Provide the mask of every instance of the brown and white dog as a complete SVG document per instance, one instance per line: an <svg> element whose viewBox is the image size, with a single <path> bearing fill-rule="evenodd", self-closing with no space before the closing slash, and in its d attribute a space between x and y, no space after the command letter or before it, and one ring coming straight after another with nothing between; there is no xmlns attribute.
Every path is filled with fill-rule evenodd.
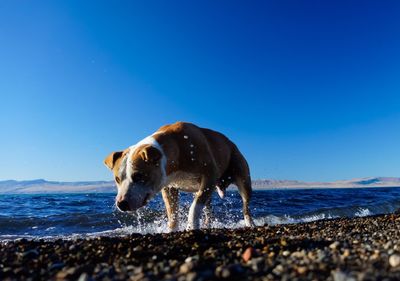
<svg viewBox="0 0 400 281"><path fill-rule="evenodd" d="M113 172L118 191L116 198L116 205L120 211L133 211L143 206L161 190L166 208L169 228L174 231L178 226L178 190L195 193L195 198L189 210L187 229L195 229L199 228L201 212L205 207L205 224L209 225L211 218L211 208L210 204L212 192L216 189L222 198L225 190L231 183L237 186L243 202L243 213L246 226L254 226L249 210L249 201L252 193L250 173L247 162L234 143L222 134L212 130L199 127L191 123L177 122L177 123L163 126L153 134L125 150L111 153L104 161L105 165Z"/></svg>

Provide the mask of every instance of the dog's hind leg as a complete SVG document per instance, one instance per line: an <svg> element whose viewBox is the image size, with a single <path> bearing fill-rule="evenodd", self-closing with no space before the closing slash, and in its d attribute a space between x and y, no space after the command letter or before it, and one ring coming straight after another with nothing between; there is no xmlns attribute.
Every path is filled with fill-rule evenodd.
<svg viewBox="0 0 400 281"><path fill-rule="evenodd" d="M211 225L213 218L214 220L213 213L211 202L211 197L210 199L206 204L204 210L205 217L204 222L204 227L207 228L211 228Z"/></svg>
<svg viewBox="0 0 400 281"><path fill-rule="evenodd" d="M179 196L178 189L170 187L164 187L162 190L162 195L165 205L167 213L168 221L168 226L171 231L176 231L178 228L178 214L179 200Z"/></svg>
<svg viewBox="0 0 400 281"><path fill-rule="evenodd" d="M252 194L250 171L247 162L239 150L235 146L235 150L232 156L231 161L231 171L233 172L233 176L234 182L238 188L240 194L243 202L243 212L245 224L248 228L249 227L255 226L249 209L249 205Z"/></svg>
<svg viewBox="0 0 400 281"><path fill-rule="evenodd" d="M246 227L251 227L255 226L249 209L249 205L252 193L251 183L250 178L248 179L243 180L239 178L238 180L237 178L236 184L237 186L243 202L243 211L244 219Z"/></svg>

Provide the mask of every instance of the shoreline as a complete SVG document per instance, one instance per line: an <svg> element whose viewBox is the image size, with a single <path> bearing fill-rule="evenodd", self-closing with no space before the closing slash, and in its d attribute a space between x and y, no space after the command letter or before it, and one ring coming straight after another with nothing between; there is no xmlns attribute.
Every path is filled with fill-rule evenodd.
<svg viewBox="0 0 400 281"><path fill-rule="evenodd" d="M216 229L144 235L134 234L123 237L101 237L71 240L58 239L53 241L19 239L0 243L0 280L24 280L28 279L59 280L131 280L260 280L351 280L371 280L386 278L393 280L400 280L400 214L394 214L356 218L346 218L323 220L305 223L234 229Z"/></svg>

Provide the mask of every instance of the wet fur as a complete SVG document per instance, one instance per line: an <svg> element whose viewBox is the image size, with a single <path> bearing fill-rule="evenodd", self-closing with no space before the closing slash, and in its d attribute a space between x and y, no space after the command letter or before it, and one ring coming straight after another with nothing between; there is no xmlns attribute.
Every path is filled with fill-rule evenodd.
<svg viewBox="0 0 400 281"><path fill-rule="evenodd" d="M177 214L179 202L178 190L195 192L195 197L189 211L188 229L194 229L199 228L200 217L202 210L206 205L206 221L210 222L210 201L212 192L218 187L223 191L231 184L236 184L243 201L243 210L246 226L253 225L248 205L252 194L250 172L247 162L235 144L222 134L213 130L202 128L190 123L178 122L174 124L163 126L151 136L145 139L144 145L136 145L122 152L111 153L104 162L114 173L115 177L124 171L128 171L126 177L130 176L128 169L145 170L147 174L158 177L151 182L159 182L158 186L151 185L153 197L155 192L161 191L166 207L170 229L178 228ZM144 159L151 156L145 156L153 147L152 142L158 145L154 145L160 152L159 162L149 166ZM134 168L119 167L125 163L127 165L132 164ZM128 157L127 161L120 160ZM165 157L162 164L161 157Z"/></svg>

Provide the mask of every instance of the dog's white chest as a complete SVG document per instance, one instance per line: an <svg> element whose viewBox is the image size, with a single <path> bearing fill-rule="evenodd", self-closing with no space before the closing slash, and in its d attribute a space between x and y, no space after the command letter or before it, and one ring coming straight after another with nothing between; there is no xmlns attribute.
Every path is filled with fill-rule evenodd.
<svg viewBox="0 0 400 281"><path fill-rule="evenodd" d="M179 189L183 191L190 192L197 192L200 188L200 177L197 175L189 173L181 172L176 172L168 176L167 182L167 186Z"/></svg>

